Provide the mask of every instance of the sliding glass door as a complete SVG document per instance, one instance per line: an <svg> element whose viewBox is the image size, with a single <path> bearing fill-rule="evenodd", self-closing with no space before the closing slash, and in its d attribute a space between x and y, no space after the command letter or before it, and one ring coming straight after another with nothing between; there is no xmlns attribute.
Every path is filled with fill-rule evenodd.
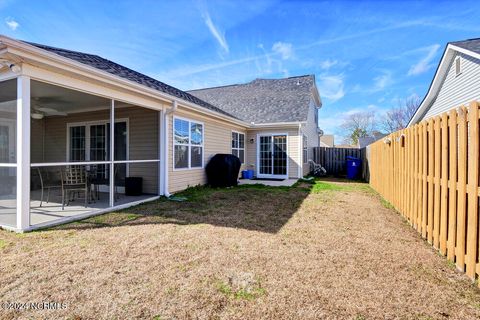
<svg viewBox="0 0 480 320"><path fill-rule="evenodd" d="M276 134L272 135L260 135L258 138L258 158L257 162L258 171L257 176L260 178L279 178L283 179L288 177L287 140L287 136L282 134Z"/></svg>

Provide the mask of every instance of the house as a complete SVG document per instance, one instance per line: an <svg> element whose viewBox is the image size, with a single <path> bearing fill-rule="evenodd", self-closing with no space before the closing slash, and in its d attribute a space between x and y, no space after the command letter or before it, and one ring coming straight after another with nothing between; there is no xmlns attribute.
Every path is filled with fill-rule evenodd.
<svg viewBox="0 0 480 320"><path fill-rule="evenodd" d="M407 126L411 126L421 121L443 113L453 108L468 104L471 101L480 99L480 38L448 43L446 47L439 65L425 97Z"/></svg>
<svg viewBox="0 0 480 320"><path fill-rule="evenodd" d="M361 149L366 147L371 144L385 137L387 135L377 131L373 131L370 136L362 137L360 137L358 138L357 147Z"/></svg>
<svg viewBox="0 0 480 320"><path fill-rule="evenodd" d="M244 167L253 166L258 178L299 178L309 171L307 161L313 147L318 145L317 116L321 103L313 75L274 80L258 79L248 84L231 86L241 91L241 95L223 92L224 100L214 97L214 88L188 93L98 56L79 52L26 42L0 35L0 226L14 231L26 231L61 223L131 206L207 182L204 167L211 157L218 153L233 153L241 159ZM199 98L207 92L211 92L211 97Z"/></svg>
<svg viewBox="0 0 480 320"><path fill-rule="evenodd" d="M334 139L334 135L332 134L325 134L320 136L320 146L323 147L335 147Z"/></svg>

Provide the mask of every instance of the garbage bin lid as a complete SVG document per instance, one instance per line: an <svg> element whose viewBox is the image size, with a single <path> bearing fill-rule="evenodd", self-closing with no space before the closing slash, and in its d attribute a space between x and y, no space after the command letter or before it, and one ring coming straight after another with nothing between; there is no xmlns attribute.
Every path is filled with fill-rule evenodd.
<svg viewBox="0 0 480 320"><path fill-rule="evenodd" d="M347 156L346 159L349 160L359 160L361 159L351 156Z"/></svg>

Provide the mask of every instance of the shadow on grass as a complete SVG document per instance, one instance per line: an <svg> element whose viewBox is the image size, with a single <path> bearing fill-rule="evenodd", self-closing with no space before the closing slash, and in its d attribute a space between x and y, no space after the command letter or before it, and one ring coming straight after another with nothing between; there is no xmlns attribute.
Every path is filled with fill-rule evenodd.
<svg viewBox="0 0 480 320"><path fill-rule="evenodd" d="M176 199L187 199L183 201L173 201L166 198L132 207L127 209L93 217L87 219L53 228L57 230L75 229L79 230L84 229L110 227L126 225L165 224L191 225L204 224L234 228L239 228L270 233L277 233L290 219L297 211L307 196L312 193L318 193L332 191L355 191L350 185L341 183L337 184L316 179L312 181L297 183L291 187L272 187L256 184L217 189L208 187L193 187L175 195Z"/></svg>

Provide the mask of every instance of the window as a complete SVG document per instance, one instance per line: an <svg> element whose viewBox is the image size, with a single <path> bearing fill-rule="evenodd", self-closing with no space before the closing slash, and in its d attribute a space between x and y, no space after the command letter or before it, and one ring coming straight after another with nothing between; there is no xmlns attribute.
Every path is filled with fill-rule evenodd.
<svg viewBox="0 0 480 320"><path fill-rule="evenodd" d="M457 57L455 60L455 72L456 76L460 75L461 73L461 57Z"/></svg>
<svg viewBox="0 0 480 320"><path fill-rule="evenodd" d="M203 167L203 147L204 139L203 124L178 118L174 118L174 168L178 169L199 168Z"/></svg>
<svg viewBox="0 0 480 320"><path fill-rule="evenodd" d="M308 143L307 136L303 135L303 162L306 163L307 163L308 159Z"/></svg>
<svg viewBox="0 0 480 320"><path fill-rule="evenodd" d="M243 165L244 161L245 163L245 135L242 133L236 132L232 132L232 154L238 157Z"/></svg>

